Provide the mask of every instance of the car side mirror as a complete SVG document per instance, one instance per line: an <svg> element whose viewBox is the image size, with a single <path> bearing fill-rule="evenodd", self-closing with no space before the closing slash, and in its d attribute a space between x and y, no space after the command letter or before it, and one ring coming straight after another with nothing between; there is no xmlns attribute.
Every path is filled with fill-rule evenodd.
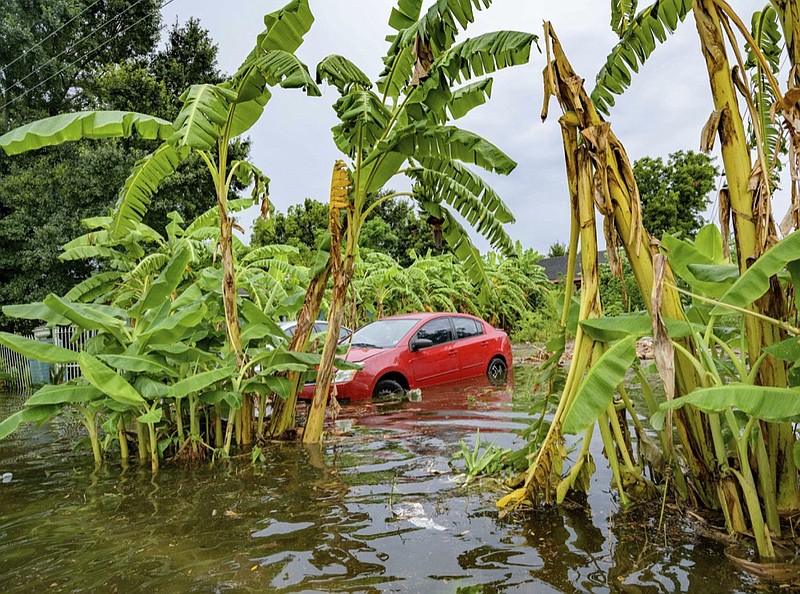
<svg viewBox="0 0 800 594"><path fill-rule="evenodd" d="M432 340L424 338L419 338L412 340L410 345L412 353L413 352L426 348L433 346L434 344Z"/></svg>

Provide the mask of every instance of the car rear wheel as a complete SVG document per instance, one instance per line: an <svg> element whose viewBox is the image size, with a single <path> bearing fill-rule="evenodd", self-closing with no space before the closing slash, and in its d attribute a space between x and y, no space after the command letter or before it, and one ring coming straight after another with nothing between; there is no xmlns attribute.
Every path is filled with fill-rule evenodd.
<svg viewBox="0 0 800 594"><path fill-rule="evenodd" d="M382 379L376 385L373 394L374 397L383 397L395 394L404 394L405 390L401 384L394 380L390 379Z"/></svg>
<svg viewBox="0 0 800 594"><path fill-rule="evenodd" d="M494 357L489 363L487 370L487 377L491 384L496 386L500 386L506 383L508 375L508 370L506 362L501 357Z"/></svg>

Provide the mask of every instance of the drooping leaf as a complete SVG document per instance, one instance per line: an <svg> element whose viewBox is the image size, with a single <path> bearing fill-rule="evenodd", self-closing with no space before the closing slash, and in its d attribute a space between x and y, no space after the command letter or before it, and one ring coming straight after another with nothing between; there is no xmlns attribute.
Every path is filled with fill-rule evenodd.
<svg viewBox="0 0 800 594"><path fill-rule="evenodd" d="M371 81L362 70L349 60L341 55L334 54L326 57L318 64L316 72L316 79L319 84L326 82L336 87L340 94L346 94L352 86L357 86L365 89L369 89L373 86Z"/></svg>
<svg viewBox="0 0 800 594"><path fill-rule="evenodd" d="M629 336L612 345L591 367L584 378L566 415L563 428L565 434L576 434L583 431L596 421L612 402L614 394L636 357L636 340L635 336Z"/></svg>
<svg viewBox="0 0 800 594"><path fill-rule="evenodd" d="M77 352L51 344L0 331L0 344L30 359L53 364L63 364L76 362L78 354Z"/></svg>
<svg viewBox="0 0 800 594"><path fill-rule="evenodd" d="M138 392L122 377L95 357L85 352L80 352L77 357L83 376L94 386L117 402L132 407L142 407L147 403Z"/></svg>
<svg viewBox="0 0 800 594"><path fill-rule="evenodd" d="M220 381L231 377L236 369L232 367L222 367L220 368L195 374L170 386L169 393L171 397L184 397L191 393L198 392L207 388Z"/></svg>
<svg viewBox="0 0 800 594"><path fill-rule="evenodd" d="M156 280L152 284L135 309L140 314L151 308L161 306L176 289L182 281L186 268L191 258L191 253L186 249L181 249L172 259Z"/></svg>
<svg viewBox="0 0 800 594"><path fill-rule="evenodd" d="M76 285L65 294L65 300L75 302L91 302L108 292L119 283L120 277L119 273L113 272L101 272L93 275ZM63 322L54 322L60 324L68 324L70 321L62 317ZM33 319L45 319L39 317Z"/></svg>
<svg viewBox="0 0 800 594"><path fill-rule="evenodd" d="M26 304L5 305L2 309L3 313L8 316L13 318L33 320L40 320L52 325L68 325L72 322L68 318L56 313L48 307L43 302L34 302Z"/></svg>
<svg viewBox="0 0 800 594"><path fill-rule="evenodd" d="M103 396L102 392L93 386L84 384L85 385L74 384L70 384L45 385L35 393L26 401L25 406L58 405L65 404L89 402Z"/></svg>
<svg viewBox="0 0 800 594"><path fill-rule="evenodd" d="M438 126L432 127L423 122L394 130L385 141L381 141L377 152L394 152L417 159L432 158L445 161L455 160L476 165L486 170L504 175L508 174L517 166L514 161L493 144L474 133L452 126Z"/></svg>
<svg viewBox="0 0 800 594"><path fill-rule="evenodd" d="M8 156L40 148L85 139L96 139L130 137L134 132L146 140L159 139L164 140L171 134L171 123L156 117L135 112L113 111L90 111L58 115L33 122L12 130L0 137L0 145Z"/></svg>
<svg viewBox="0 0 800 594"><path fill-rule="evenodd" d="M177 371L152 355L127 355L105 354L98 354L96 357L112 368L135 373L148 373L156 375L164 375L168 377L177 377Z"/></svg>
<svg viewBox="0 0 800 594"><path fill-rule="evenodd" d="M646 311L615 316L606 316L579 321L584 331L591 339L602 342L611 342L631 336L638 338L652 335L652 324L650 316ZM685 321L668 319L664 318L664 322L671 338L681 338L692 335L696 331L702 332L704 328L698 325L692 325Z"/></svg>
<svg viewBox="0 0 800 594"><path fill-rule="evenodd" d="M51 418L61 410L61 406L57 405L26 407L4 419L0 424L0 439L3 439L15 431L22 423L43 423Z"/></svg>
<svg viewBox="0 0 800 594"><path fill-rule="evenodd" d="M99 304L72 303L51 293L44 299L44 305L58 314L67 318L84 330L102 330L116 337L119 341L124 343L126 310L119 309Z"/></svg>
<svg viewBox="0 0 800 594"><path fill-rule="evenodd" d="M372 149L383 135L391 117L391 113L383 104L375 93L367 89L353 87L334 104L334 108L341 122L332 129L336 146L343 152L354 158L359 147L363 149Z"/></svg>
<svg viewBox="0 0 800 594"><path fill-rule="evenodd" d="M599 111L608 114L615 101L613 95L621 95L631 82L631 71L637 72L653 52L657 44L665 40L667 31L672 34L692 9L692 0L657 0L632 18L625 30L620 41L613 49L596 78L596 86L591 94L592 100Z"/></svg>
<svg viewBox="0 0 800 594"><path fill-rule="evenodd" d="M450 100L447 104L447 108L453 119L458 119L464 116L473 109L486 103L491 97L491 92L493 84L493 78L486 78L480 81L466 85L453 92Z"/></svg>
<svg viewBox="0 0 800 594"><path fill-rule="evenodd" d="M237 93L222 85L200 84L189 87L180 98L184 104L173 125L174 132L168 139L169 143L179 147L189 147L201 150L208 150L215 146L222 134L222 130L227 120L231 102L237 98Z"/></svg>
<svg viewBox="0 0 800 594"><path fill-rule="evenodd" d="M685 396L676 399L670 402L665 402L660 405L660 410L677 409L689 403L706 413L720 413L730 408L736 409L761 420L772 422L783 422L793 420L800 415L800 388L779 388L733 383L726 385L700 389L696 390Z"/></svg>
<svg viewBox="0 0 800 594"><path fill-rule="evenodd" d="M414 190L425 195L438 197L459 212L478 232L490 242L493 247L509 257L515 253L514 245L495 213L501 206L500 215L504 215L506 211L505 206L499 199L495 202L493 194L483 193L477 197L468 186L463 185L445 172L450 171L456 171L456 167L465 172L466 168L452 161L450 167L444 167L444 172L425 169L413 169L408 171L407 175L418 182L426 191ZM495 212L490 210L491 205L495 207ZM474 176L476 181L480 180L479 176Z"/></svg>
<svg viewBox="0 0 800 594"><path fill-rule="evenodd" d="M164 143L159 148L136 163L119 196L113 220L108 228L110 236L118 239L123 237L140 223L145 214L153 196L157 192L162 181L175 172L188 157L191 151L186 147L175 146L169 143Z"/></svg>
<svg viewBox="0 0 800 594"><path fill-rule="evenodd" d="M796 231L783 239L759 257L753 265L749 267L724 294L719 301L723 303L743 308L748 306L765 293L769 288L770 278L782 270L791 262L800 260L800 232ZM712 311L712 315L722 315L728 310L719 304Z"/></svg>
<svg viewBox="0 0 800 594"><path fill-rule="evenodd" d="M461 263L469 279L479 289L478 300L482 302L488 301L491 282L486 272L481 254L470 240L468 235L461 225L451 216L449 212L440 205L423 197L419 197L419 204L423 211L442 221L441 227L443 237L452 251Z"/></svg>

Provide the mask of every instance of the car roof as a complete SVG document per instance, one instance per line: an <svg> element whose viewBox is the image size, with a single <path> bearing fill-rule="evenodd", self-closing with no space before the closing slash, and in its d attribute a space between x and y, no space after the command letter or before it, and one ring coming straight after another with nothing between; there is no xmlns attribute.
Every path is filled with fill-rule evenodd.
<svg viewBox="0 0 800 594"><path fill-rule="evenodd" d="M408 313L378 318L372 321L390 320L397 319L405 319L426 320L444 316L462 316L474 318L472 315L455 312L418 312L416 313Z"/></svg>

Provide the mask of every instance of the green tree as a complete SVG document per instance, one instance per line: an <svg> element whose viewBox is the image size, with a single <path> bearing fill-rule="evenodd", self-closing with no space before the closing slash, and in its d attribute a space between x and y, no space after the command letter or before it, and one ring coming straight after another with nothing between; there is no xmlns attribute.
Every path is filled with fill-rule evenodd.
<svg viewBox="0 0 800 594"><path fill-rule="evenodd" d="M122 139L101 144L89 141L47 148L11 159L0 155L0 275L5 280L0 286L0 305L42 298L51 292L61 295L92 272L92 266L84 261L63 261L59 259L61 243L82 233L81 219L106 214L113 206L128 174L136 161L146 156L155 147L154 142L140 139ZM175 116L173 88L186 78L171 79L183 63L194 76L216 79L220 76L216 66L216 47L196 21L191 20L184 26L174 25L165 48L153 54L154 41L146 49L143 44L116 40L126 51L138 47L139 54L109 53L109 57L124 56L121 64L91 64L91 69L77 77L82 86L80 104L62 103L66 109L86 105L104 109L129 110L140 101L158 117ZM201 160L197 157L188 161L176 175L165 181L145 217L145 221L160 232L164 231L168 212L175 209L187 220L192 220L213 205L214 189ZM46 113L31 93L8 106L16 120L30 114ZM0 326L23 329L29 322L0 317ZM248 144L242 141L233 148L234 158L245 158ZM50 85L44 85L35 92L44 92Z"/></svg>
<svg viewBox="0 0 800 594"><path fill-rule="evenodd" d="M556 241L549 246L547 258L557 257L562 257L567 255L568 251L568 246L564 242Z"/></svg>
<svg viewBox="0 0 800 594"><path fill-rule="evenodd" d="M251 241L253 248L275 244L290 245L299 249L295 263L310 265L316 252L316 247L319 243L320 239L326 232L328 220L328 207L320 202L307 197L302 203L289 206L286 213L272 212L268 218L259 218L255 224Z"/></svg>
<svg viewBox="0 0 800 594"><path fill-rule="evenodd" d="M5 0L0 21L0 133L30 120L91 107L91 96L87 91L98 70L111 63L120 63L149 54L157 42L160 23L160 1L146 0L133 3L126 0L107 0L101 3L90 0Z"/></svg>
<svg viewBox="0 0 800 594"><path fill-rule="evenodd" d="M636 161L633 169L641 197L643 226L655 237L660 238L665 232L682 237L693 238L703 223L702 215L709 202L709 194L715 187L715 180L719 174L718 168L713 165L713 158L705 154L691 151L678 151L669 155L666 163L660 158L645 157Z"/></svg>
<svg viewBox="0 0 800 594"><path fill-rule="evenodd" d="M412 254L424 255L429 252L434 255L442 253L447 247L437 248L434 243L431 226L418 215L410 202L400 199L379 203L376 207L372 216L363 226L361 238L361 248L386 254L402 266L407 267L413 262ZM310 265L316 253L316 247L327 231L329 207L320 202L306 197L303 203L289 206L286 213L274 212L266 219L257 219L250 245L261 246L273 244L291 245L300 249L295 262ZM380 192L375 200L379 200Z"/></svg>

